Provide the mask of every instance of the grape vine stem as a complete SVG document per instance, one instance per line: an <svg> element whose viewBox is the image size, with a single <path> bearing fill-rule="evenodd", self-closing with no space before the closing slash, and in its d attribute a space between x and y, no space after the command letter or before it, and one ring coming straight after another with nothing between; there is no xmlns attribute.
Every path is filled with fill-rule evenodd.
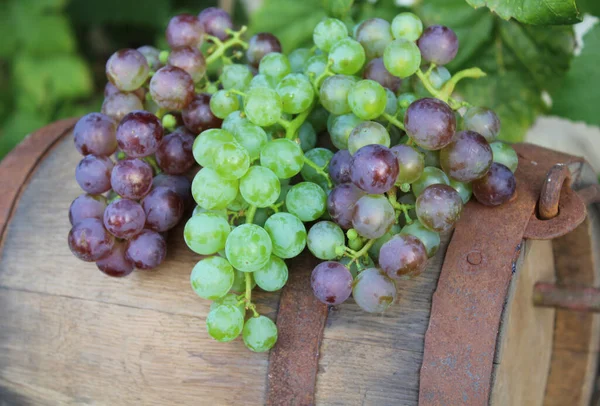
<svg viewBox="0 0 600 406"><path fill-rule="evenodd" d="M419 78L426 89L431 95L449 104L453 110L457 110L462 107L469 106L469 103L457 100L450 97L459 81L465 78L480 78L486 76L486 73L477 67L474 67L460 71L453 75L451 79L447 82L444 85L440 90L436 89L429 80L428 73L423 73L420 68L416 72L417 77Z"/></svg>
<svg viewBox="0 0 600 406"><path fill-rule="evenodd" d="M382 115L386 120L400 129L404 131L405 131L405 127L403 123L401 122L395 117L390 114L386 113L383 113Z"/></svg>
<svg viewBox="0 0 600 406"><path fill-rule="evenodd" d="M214 36L207 35L206 38L211 41L216 45L216 49L206 58L206 64L209 65L222 57L227 50L232 47L237 45L241 46L245 51L248 47L248 44L241 37L247 30L247 26L242 26L239 31L228 31L227 33L231 35L231 38L223 42L218 38Z"/></svg>
<svg viewBox="0 0 600 406"><path fill-rule="evenodd" d="M328 173L324 171L324 168L322 168L314 162L305 156L303 156L304 163L312 168L319 174L325 178L327 182L329 188L333 188L333 185Z"/></svg>
<svg viewBox="0 0 600 406"><path fill-rule="evenodd" d="M245 272L245 286L246 284L245 296L246 308L253 312L254 317L258 317L259 314L256 312L255 305L251 302L252 294L252 274L249 272ZM252 204L246 211L246 224L252 224L258 206L253 205Z"/></svg>
<svg viewBox="0 0 600 406"><path fill-rule="evenodd" d="M349 267L355 262L367 253L370 248L372 247L376 240L377 239L369 239L363 247L358 251L353 250L347 247L346 246L346 251L347 253L352 259L348 265L346 266Z"/></svg>

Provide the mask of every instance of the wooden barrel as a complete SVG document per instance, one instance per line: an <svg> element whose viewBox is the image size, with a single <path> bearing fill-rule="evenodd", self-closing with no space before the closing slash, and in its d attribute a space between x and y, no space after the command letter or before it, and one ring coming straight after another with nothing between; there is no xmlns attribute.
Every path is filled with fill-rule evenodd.
<svg viewBox="0 0 600 406"><path fill-rule="evenodd" d="M277 349L270 354L249 352L240 340L225 344L214 341L206 333L205 320L210 303L195 296L189 285L189 274L198 257L183 242L181 228L170 233L167 260L157 271L138 271L124 279L108 278L92 265L78 261L70 252L65 239L70 228L67 213L70 202L81 193L74 179L74 169L79 159L70 135L73 119L52 124L29 137L0 164L0 221L2 236L0 267L0 404L19 405L93 404L98 405L257 405L261 404L388 405L445 404L428 383L441 383L438 390L458 376L473 380L473 387L448 404L543 405L589 405L596 373L600 323L597 315L532 306L532 288L536 281L599 286L598 251L598 217L595 207L588 207L589 217L572 233L553 241L526 240L518 252L504 292L494 273L472 272L480 278L481 290L498 291L502 301L496 333L468 327L465 338L477 344L493 333L489 373L479 376L474 364L487 356L459 343L447 343L447 347L468 351L466 360L443 355L443 334L465 333L465 324L477 319L475 304L469 317L453 320L445 313L455 310L446 300L471 301L466 291L450 290L454 275L445 254L455 250L449 236L443 239L439 252L420 277L398 284L398 303L381 315L366 314L352 300L328 310L313 303L314 313L297 316L325 323L322 337L302 345L303 331L293 331L294 319L277 321L292 326L290 331L282 331ZM305 354L317 361L312 371L301 370L315 388L304 396L280 398L271 393L306 377L294 375ZM291 278L298 292L305 292L313 260L303 257L289 262ZM257 293L259 311L277 319L280 294ZM588 166L580 165L573 176L578 187L589 183L595 177ZM475 254L477 264L487 262L486 251ZM289 340L297 339L294 348L280 349ZM282 339L288 332L299 336Z"/></svg>

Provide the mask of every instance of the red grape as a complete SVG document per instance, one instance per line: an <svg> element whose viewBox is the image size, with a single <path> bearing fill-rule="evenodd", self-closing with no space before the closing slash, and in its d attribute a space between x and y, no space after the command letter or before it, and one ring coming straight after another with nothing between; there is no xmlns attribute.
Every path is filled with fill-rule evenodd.
<svg viewBox="0 0 600 406"><path fill-rule="evenodd" d="M393 187L399 172L398 161L392 152L386 147L376 144L370 144L361 148L354 154L351 169L351 181L358 187L368 193L377 194L385 193Z"/></svg>
<svg viewBox="0 0 600 406"><path fill-rule="evenodd" d="M75 175L76 180L81 188L86 192L92 194L100 194L108 191L111 187L110 177L114 164L110 158L102 156L87 155L81 160L76 168Z"/></svg>
<svg viewBox="0 0 600 406"><path fill-rule="evenodd" d="M428 150L437 150L442 148L450 143L455 132L456 126L456 119L453 111L446 103L438 99L430 98L424 98L415 101L409 106L405 114L404 122L407 134L421 147Z"/></svg>
<svg viewBox="0 0 600 406"><path fill-rule="evenodd" d="M206 33L216 37L223 41L228 37L227 30L231 30L233 26L232 20L229 14L225 10L215 7L210 7L205 9L198 15L198 19L202 25Z"/></svg>
<svg viewBox="0 0 600 406"><path fill-rule="evenodd" d="M150 82L150 93L153 100L162 108L168 110L180 110L186 107L192 100L194 96L194 83L192 78L188 73L181 69L176 67L167 65L156 72L153 76Z"/></svg>
<svg viewBox="0 0 600 406"><path fill-rule="evenodd" d="M194 134L199 134L208 129L221 127L222 120L215 116L210 109L210 101L211 95L206 93L201 93L196 95L186 108L182 112L182 116L186 127Z"/></svg>
<svg viewBox="0 0 600 406"><path fill-rule="evenodd" d="M105 98L101 109L102 113L112 118L118 122L120 122L126 114L138 110L143 110L144 106L141 100L133 93L116 92Z"/></svg>
<svg viewBox="0 0 600 406"><path fill-rule="evenodd" d="M69 219L72 226L87 218L93 218L102 219L105 210L107 206L107 202L105 197L101 195L80 194L71 204L69 210Z"/></svg>
<svg viewBox="0 0 600 406"><path fill-rule="evenodd" d="M373 80L377 82L382 86L389 89L396 94L402 82L400 78L394 76L386 69L382 58L375 58L370 61L365 67L363 73L363 78Z"/></svg>
<svg viewBox="0 0 600 406"><path fill-rule="evenodd" d="M141 205L133 200L122 198L110 203L106 209L103 217L104 225L109 232L116 237L122 239L128 239L136 235L143 230L146 220L146 216Z"/></svg>
<svg viewBox="0 0 600 406"><path fill-rule="evenodd" d="M516 180L512 171L504 165L494 162L490 168L486 175L472 183L473 194L479 203L489 206L494 206L502 204L510 200L516 192Z"/></svg>
<svg viewBox="0 0 600 406"><path fill-rule="evenodd" d="M454 31L447 27L439 25L434 25L425 29L417 42L423 60L434 63L437 65L445 65L454 59L457 53L459 44L458 38L454 32Z"/></svg>
<svg viewBox="0 0 600 406"><path fill-rule="evenodd" d="M166 243L163 237L157 232L150 230L143 230L141 233L129 240L128 240L126 249L125 258L129 261L133 263L136 268L145 270L157 268L164 260L166 256Z"/></svg>
<svg viewBox="0 0 600 406"><path fill-rule="evenodd" d="M107 62L106 67L106 74L109 81L115 85L120 91L132 91L141 87L145 82L149 75L150 70L145 57L138 51L134 49L124 49L114 53Z"/></svg>
<svg viewBox="0 0 600 406"><path fill-rule="evenodd" d="M311 286L316 297L322 302L329 305L338 305L345 301L350 295L352 291L352 276L348 268L338 262L331 261L327 261L318 265L314 269L311 276Z"/></svg>
<svg viewBox="0 0 600 406"><path fill-rule="evenodd" d="M185 46L195 47L198 48L202 43L204 35L204 31L201 23L197 17L187 14L182 14L174 17L169 21L166 31L166 38L171 48L175 48Z"/></svg>
<svg viewBox="0 0 600 406"><path fill-rule="evenodd" d="M89 262L97 261L109 255L115 241L114 237L104 228L102 221L96 218L87 218L74 225L70 231L68 237L68 243L71 250L76 257L84 261Z"/></svg>
<svg viewBox="0 0 600 406"><path fill-rule="evenodd" d="M126 242L115 242L115 243L109 255L96 262L98 269L105 274L112 277L123 277L129 275L134 269L133 264L125 258Z"/></svg>
<svg viewBox="0 0 600 406"><path fill-rule="evenodd" d="M142 204L143 209L146 214L146 227L153 230L160 232L166 231L174 227L181 219L183 215L184 207L183 201L179 195L171 189L163 186L155 188L143 199Z"/></svg>
<svg viewBox="0 0 600 406"><path fill-rule="evenodd" d="M173 49L169 55L168 61L171 66L174 66L184 70L190 75L194 82L200 82L206 71L206 62L204 56L197 48L189 47L181 47Z"/></svg>
<svg viewBox="0 0 600 406"><path fill-rule="evenodd" d="M450 186L442 184L434 184L424 189L419 195L416 201L416 211L419 221L427 228L433 231L442 232L452 229L459 218L462 211L463 204L460 196L456 190Z"/></svg>
<svg viewBox="0 0 600 406"><path fill-rule="evenodd" d="M145 111L135 111L126 115L118 126L116 136L119 148L129 156L135 158L148 156L156 152L163 136L163 128L160 120L154 115Z"/></svg>
<svg viewBox="0 0 600 406"><path fill-rule="evenodd" d="M93 154L99 156L108 156L115 152L117 146L116 135L116 122L111 118L106 115L99 113L91 113L82 117L75 126L73 132L75 145L78 151L83 155Z"/></svg>
<svg viewBox="0 0 600 406"><path fill-rule="evenodd" d="M252 36L248 42L248 48L246 52L247 62L257 69L262 58L267 54L273 52L282 52L281 44L275 36L269 33L258 33Z"/></svg>
<svg viewBox="0 0 600 406"><path fill-rule="evenodd" d="M492 163L493 157L492 150L485 138L476 132L470 131L463 131L456 133L450 144L449 144L440 151L440 163L443 170L452 178L461 182L470 182L483 176L489 169Z"/></svg>
<svg viewBox="0 0 600 406"><path fill-rule="evenodd" d="M157 150L155 155L158 165L165 173L174 175L186 173L194 164L194 158L192 152L192 148L194 141L194 136L187 129L179 129L164 137Z"/></svg>
<svg viewBox="0 0 600 406"><path fill-rule="evenodd" d="M142 160L135 158L129 158L120 161L115 165L111 175L110 180L113 190L119 195L125 198L133 200L138 200L148 194L151 188L153 179L153 171L151 166Z"/></svg>
<svg viewBox="0 0 600 406"><path fill-rule="evenodd" d="M400 280L407 276L416 276L423 272L426 267L428 258L426 249L423 243L417 238L411 235L397 235L393 237L381 247L379 255L379 264L382 270L386 272L389 277L393 279Z"/></svg>

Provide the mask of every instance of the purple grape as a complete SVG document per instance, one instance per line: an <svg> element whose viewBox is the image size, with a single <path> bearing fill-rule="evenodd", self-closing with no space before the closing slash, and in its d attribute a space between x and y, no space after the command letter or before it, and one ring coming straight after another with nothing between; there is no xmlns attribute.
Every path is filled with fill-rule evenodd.
<svg viewBox="0 0 600 406"><path fill-rule="evenodd" d="M516 179L512 171L504 165L494 162L490 168L486 175L472 183L473 194L479 203L488 206L494 206L502 204L510 200L516 192Z"/></svg>
<svg viewBox="0 0 600 406"><path fill-rule="evenodd" d="M361 22L355 33L355 38L363 47L365 51L367 59L382 57L386 46L393 41L390 23L382 18L371 18Z"/></svg>
<svg viewBox="0 0 600 406"><path fill-rule="evenodd" d="M440 163L442 168L447 175L456 180L462 182L470 182L483 176L489 169L492 163L493 157L492 150L485 138L481 135L472 131L463 131L456 133L450 144L449 144L440 151Z"/></svg>
<svg viewBox="0 0 600 406"><path fill-rule="evenodd" d="M425 29L417 42L423 60L439 65L445 65L454 59L457 53L459 45L458 37L456 35L453 30L444 26L434 25Z"/></svg>
<svg viewBox="0 0 600 406"><path fill-rule="evenodd" d="M351 181L358 187L368 193L375 194L381 194L386 192L393 187L399 172L398 162L391 150L379 144L370 144L361 148L354 154L351 169Z"/></svg>
<svg viewBox="0 0 600 406"><path fill-rule="evenodd" d="M136 268L145 270L157 268L164 260L166 256L166 243L163 237L157 232L150 230L143 230L142 232L127 242L125 257L128 261L132 262Z"/></svg>
<svg viewBox="0 0 600 406"><path fill-rule="evenodd" d="M201 93L196 95L186 108L182 112L182 116L186 127L194 134L199 134L207 129L216 128L220 128L222 120L215 116L210 109L210 101L211 95L207 93Z"/></svg>
<svg viewBox="0 0 600 406"><path fill-rule="evenodd" d="M337 305L342 303L349 297L352 292L352 276L348 268L338 262L330 261L326 261L316 266L313 271L311 277L311 286L317 299L326 304L331 305Z"/></svg>
<svg viewBox="0 0 600 406"><path fill-rule="evenodd" d="M167 65L156 72L153 76L150 82L150 93L153 100L162 108L168 110L180 110L186 107L192 100L194 96L194 83L192 78L188 73L181 69L176 67Z"/></svg>
<svg viewBox="0 0 600 406"><path fill-rule="evenodd" d="M186 208L191 206L194 202L193 198L191 194L191 183L189 179L184 176L169 175L162 173L159 174L153 179L152 188L157 188L161 186L164 186L176 192L182 199Z"/></svg>
<svg viewBox="0 0 600 406"><path fill-rule="evenodd" d="M129 275L134 269L133 264L125 258L126 242L115 242L115 243L109 255L96 262L98 269L105 274L112 277L123 277Z"/></svg>
<svg viewBox="0 0 600 406"><path fill-rule="evenodd" d="M150 70L145 57L138 51L134 49L124 49L114 53L108 60L106 64L106 75L109 81L115 85L120 90L125 92L129 91L133 91L141 87L145 82L149 75Z"/></svg>
<svg viewBox="0 0 600 406"><path fill-rule="evenodd" d="M206 62L204 56L197 48L189 47L180 47L180 48L173 49L169 55L168 62L171 66L174 66L184 70L190 75L194 82L199 82L203 77L206 71Z"/></svg>
<svg viewBox="0 0 600 406"><path fill-rule="evenodd" d="M273 52L281 53L282 49L281 44L275 36L269 33L258 33L251 37L248 43L248 48L246 52L246 56L249 64L257 68L262 58L267 54Z"/></svg>
<svg viewBox="0 0 600 406"><path fill-rule="evenodd" d="M456 126L456 119L453 111L446 103L438 99L430 98L424 98L415 101L409 106L405 114L404 122L407 134L421 147L428 150L437 150L442 148L450 143L455 132Z"/></svg>
<svg viewBox="0 0 600 406"><path fill-rule="evenodd" d="M119 195L125 198L133 200L139 200L149 193L152 185L153 171L151 166L145 162L137 158L128 158L120 161L115 165L110 178L110 182L114 191Z"/></svg>
<svg viewBox="0 0 600 406"><path fill-rule="evenodd" d="M381 247L379 255L379 264L382 270L392 279L401 280L408 276L412 277L421 274L426 268L428 258L426 249L423 243L417 238L411 235L397 235L393 237Z"/></svg>
<svg viewBox="0 0 600 406"><path fill-rule="evenodd" d="M353 210L356 203L365 193L349 182L337 186L330 192L327 201L328 212L332 219L344 229L348 229L352 227L352 222Z"/></svg>
<svg viewBox="0 0 600 406"><path fill-rule="evenodd" d="M352 157L348 150L338 150L333 156L330 161L329 166L329 174L333 182L337 184L349 183L351 180L350 172L352 161Z"/></svg>
<svg viewBox="0 0 600 406"><path fill-rule="evenodd" d="M116 136L119 148L130 157L138 158L148 156L155 153L163 137L163 128L160 120L154 115L145 111L134 111L125 116L117 128Z"/></svg>
<svg viewBox="0 0 600 406"><path fill-rule="evenodd" d="M355 205L352 216L352 224L357 233L366 238L372 239L381 237L390 229L395 222L396 218L394 209L385 196L381 195L365 195L358 200Z"/></svg>
<svg viewBox="0 0 600 406"><path fill-rule="evenodd" d="M386 69L382 58L375 58L370 61L365 67L363 74L363 78L373 80L377 82L382 86L389 89L396 94L402 82L400 78L394 76Z"/></svg>
<svg viewBox="0 0 600 406"><path fill-rule="evenodd" d="M100 194L108 191L111 187L110 177L114 164L110 158L102 156L87 155L81 160L76 168L75 175L76 180L80 187L86 192L90 194Z"/></svg>
<svg viewBox="0 0 600 406"><path fill-rule="evenodd" d="M115 86L110 82L107 82L105 86L104 93L104 97L107 98L112 95L114 94L121 93L121 91ZM133 94L141 100L145 100L146 91L144 87L141 87L131 92ZM130 93L128 92L122 92L125 93Z"/></svg>
<svg viewBox="0 0 600 406"><path fill-rule="evenodd" d="M352 295L358 306L364 311L372 313L380 313L388 309L395 301L397 296L395 282L387 276L383 271L375 268L370 268L361 271L353 282Z"/></svg>
<svg viewBox="0 0 600 406"><path fill-rule="evenodd" d="M198 48L202 43L204 35L204 31L201 23L197 17L187 14L180 14L170 19L166 31L166 39L171 48L176 48L186 46Z"/></svg>
<svg viewBox="0 0 600 406"><path fill-rule="evenodd" d="M117 145L115 134L116 130L116 122L111 118L106 115L99 113L91 113L82 117L76 124L73 131L75 147L83 155L87 155L91 154L99 156L108 156L115 152Z"/></svg>
<svg viewBox="0 0 600 406"><path fill-rule="evenodd" d="M218 38L223 41L230 35L225 31L233 29L233 25L231 17L225 10L215 7L210 7L205 9L198 15L198 19L202 25L205 32L210 35Z"/></svg>
<svg viewBox="0 0 600 406"><path fill-rule="evenodd" d="M94 218L87 218L74 225L70 231L68 237L68 244L73 254L79 259L87 262L91 262L99 260L107 256L110 252L115 242L114 238L104 227L101 220Z"/></svg>
<svg viewBox="0 0 600 406"><path fill-rule="evenodd" d="M160 50L152 46L145 45L138 48L137 49L145 58L150 68L155 71L164 66L160 60Z"/></svg>
<svg viewBox="0 0 600 406"><path fill-rule="evenodd" d="M121 121L125 115L133 111L139 110L143 110L144 108L142 101L133 93L116 92L105 98L101 108L102 113L112 118L117 122Z"/></svg>
<svg viewBox="0 0 600 406"><path fill-rule="evenodd" d="M165 173L174 175L186 173L195 163L192 152L192 148L195 138L187 129L179 129L164 137L155 154L158 165Z"/></svg>
<svg viewBox="0 0 600 406"><path fill-rule="evenodd" d="M146 227L155 231L162 232L166 231L174 227L181 219L183 215L184 207L183 201L177 193L168 187L163 186L155 188L143 199L142 204L143 209L146 215Z"/></svg>
<svg viewBox="0 0 600 406"><path fill-rule="evenodd" d="M69 210L69 220L72 226L87 218L93 218L102 219L104 211L107 206L107 202L104 196L100 195L80 194L71 204Z"/></svg>
<svg viewBox="0 0 600 406"><path fill-rule="evenodd" d="M400 184L409 184L418 180L421 176L425 167L424 156L411 146L401 144L391 147L391 150L397 159L399 167L399 173L395 183Z"/></svg>
<svg viewBox="0 0 600 406"><path fill-rule="evenodd" d="M500 132L501 126L500 120L496 114L491 109L480 107L470 107L463 116L464 125L466 130L474 131L480 134L490 143L494 141Z"/></svg>
<svg viewBox="0 0 600 406"><path fill-rule="evenodd" d="M146 220L146 216L144 210L140 204L132 200L126 199L119 199L109 204L104 213L103 219L105 228L114 236L121 239L128 239L136 235L143 230Z"/></svg>
<svg viewBox="0 0 600 406"><path fill-rule="evenodd" d="M462 211L463 204L460 196L456 190L450 186L442 184L434 184L426 188L421 192L416 201L416 212L419 220L426 228L440 233L452 229L459 218Z"/></svg>

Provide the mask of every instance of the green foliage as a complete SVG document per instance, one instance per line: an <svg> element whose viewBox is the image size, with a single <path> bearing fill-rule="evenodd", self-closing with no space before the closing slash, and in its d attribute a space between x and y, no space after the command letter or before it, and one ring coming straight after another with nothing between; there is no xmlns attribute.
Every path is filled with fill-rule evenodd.
<svg viewBox="0 0 600 406"><path fill-rule="evenodd" d="M581 19L575 0L466 0L469 4L476 8L483 7L487 7L502 18L506 20L513 18L518 21L523 23L537 25L568 24L573 24L582 20Z"/></svg>

